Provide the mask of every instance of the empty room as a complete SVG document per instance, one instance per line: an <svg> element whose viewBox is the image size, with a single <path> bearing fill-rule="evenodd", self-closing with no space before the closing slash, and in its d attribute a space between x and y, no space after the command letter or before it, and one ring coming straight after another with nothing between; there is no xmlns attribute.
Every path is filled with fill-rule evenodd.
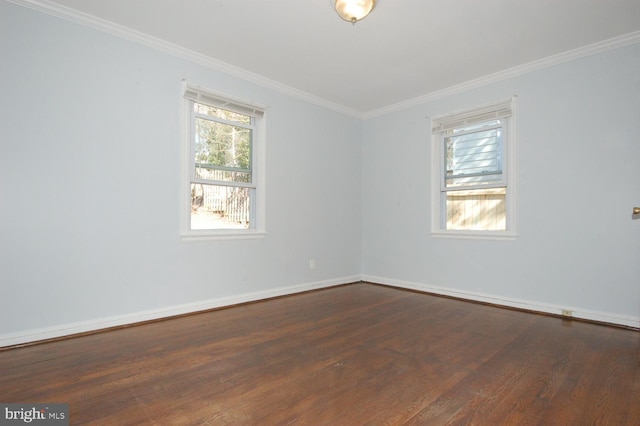
<svg viewBox="0 0 640 426"><path fill-rule="evenodd" d="M0 424L210 425L636 425L640 424L640 2L636 0L280 0L0 0Z"/></svg>

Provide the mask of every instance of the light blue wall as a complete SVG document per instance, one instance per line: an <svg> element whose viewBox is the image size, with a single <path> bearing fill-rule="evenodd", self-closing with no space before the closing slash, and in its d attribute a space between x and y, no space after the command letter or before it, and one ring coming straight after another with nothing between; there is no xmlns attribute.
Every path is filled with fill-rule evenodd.
<svg viewBox="0 0 640 426"><path fill-rule="evenodd" d="M360 276L360 154L361 121L139 45L91 29L2 1L0 5L0 238L0 335L51 327L249 293ZM182 79L243 99L267 105L266 238L256 240L184 242L179 238L180 84ZM310 258L315 259L316 269L309 270Z"/></svg>
<svg viewBox="0 0 640 426"><path fill-rule="evenodd" d="M450 290L547 305L567 306L586 311L640 318L640 220L632 220L632 207L640 202L640 43L584 58L367 120L363 132L363 274L387 282L402 282L409 285L439 287ZM517 216L519 237L514 241L479 241L444 239L430 236L431 211L430 190L430 122L426 117L457 111L509 98L517 94Z"/></svg>
<svg viewBox="0 0 640 426"><path fill-rule="evenodd" d="M640 317L640 221L631 219L631 206L640 204L640 44L573 61L456 95L362 121L137 44L5 2L0 3L0 337L30 332L190 303L363 276L389 282L431 286L513 300L572 307L617 316ZM257 240L182 242L179 237L179 87L181 79L267 106L266 238ZM437 239L430 237L430 117L507 98L517 94L517 195L519 238L507 242ZM308 269L313 257L317 269Z"/></svg>

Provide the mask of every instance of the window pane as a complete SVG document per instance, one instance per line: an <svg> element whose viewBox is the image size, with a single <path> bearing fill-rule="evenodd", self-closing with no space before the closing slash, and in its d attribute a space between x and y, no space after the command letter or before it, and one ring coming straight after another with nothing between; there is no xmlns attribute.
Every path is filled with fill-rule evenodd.
<svg viewBox="0 0 640 426"><path fill-rule="evenodd" d="M251 205L254 189L215 185L195 184L191 183L191 230L221 229L251 229Z"/></svg>
<svg viewBox="0 0 640 426"><path fill-rule="evenodd" d="M197 113L209 115L213 117L245 124L251 124L251 118L250 116L226 110L220 108L202 104L198 103L194 103L194 111Z"/></svg>
<svg viewBox="0 0 640 426"><path fill-rule="evenodd" d="M252 130L244 128L200 118L196 118L195 141L195 159L196 167L208 169L232 169L241 170L249 172L251 169L251 160Z"/></svg>
<svg viewBox="0 0 640 426"><path fill-rule="evenodd" d="M444 138L446 158L446 170L445 183L447 187L474 184L484 184L502 180L502 127L486 129L488 123L483 123L484 129L478 129L478 125L455 129L454 134Z"/></svg>
<svg viewBox="0 0 640 426"><path fill-rule="evenodd" d="M222 170L214 168L208 165L196 164L196 178L201 179L228 182L251 183L251 173L231 170Z"/></svg>
<svg viewBox="0 0 640 426"><path fill-rule="evenodd" d="M506 230L506 188L493 188L491 189L485 189L462 191L448 191L444 193L446 198L446 230Z"/></svg>

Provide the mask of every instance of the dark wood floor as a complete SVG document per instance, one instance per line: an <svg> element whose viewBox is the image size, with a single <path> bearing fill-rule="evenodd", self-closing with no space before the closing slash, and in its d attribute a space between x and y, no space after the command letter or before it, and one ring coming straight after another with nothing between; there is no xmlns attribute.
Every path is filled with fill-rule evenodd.
<svg viewBox="0 0 640 426"><path fill-rule="evenodd" d="M0 403L69 403L71 424L244 425L434 425L457 424L492 425L640 425L640 334L636 331L571 321L360 283L98 334L0 352Z"/></svg>

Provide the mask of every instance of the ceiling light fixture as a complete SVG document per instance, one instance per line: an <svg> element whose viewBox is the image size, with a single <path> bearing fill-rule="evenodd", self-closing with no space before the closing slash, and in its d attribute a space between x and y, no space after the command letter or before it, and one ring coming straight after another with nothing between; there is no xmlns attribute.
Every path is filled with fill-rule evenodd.
<svg viewBox="0 0 640 426"><path fill-rule="evenodd" d="M354 24L363 19L375 8L377 1L375 0L331 0L337 13L341 18Z"/></svg>

